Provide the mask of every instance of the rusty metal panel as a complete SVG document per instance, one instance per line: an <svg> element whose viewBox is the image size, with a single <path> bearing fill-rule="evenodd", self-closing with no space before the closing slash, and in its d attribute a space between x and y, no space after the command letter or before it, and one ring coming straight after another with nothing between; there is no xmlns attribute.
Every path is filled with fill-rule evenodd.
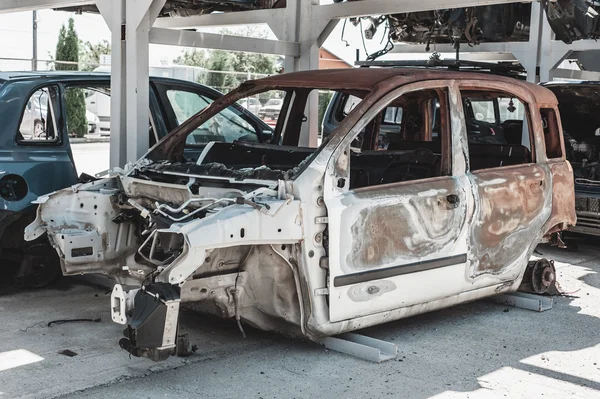
<svg viewBox="0 0 600 399"><path fill-rule="evenodd" d="M470 258L471 264L470 277L476 277L483 274L500 274L505 272L521 259L530 246L533 239L539 235L540 230L550 215L551 182L545 168L532 165L524 165L516 167L499 168L476 172L471 175L478 199L478 207L475 213L470 241L471 251ZM509 273L507 279L514 278Z"/></svg>
<svg viewBox="0 0 600 399"><path fill-rule="evenodd" d="M468 179L461 177L444 177L384 186L378 186L347 193L327 200L329 223L330 321L337 321L357 316L390 310L398 307L425 302L449 295L460 290L465 283L465 270L467 247L467 225L470 196ZM346 282L335 278L350 277L359 274L364 274L360 280L350 279ZM458 202L451 204L446 198L451 195L458 195Z"/></svg>
<svg viewBox="0 0 600 399"><path fill-rule="evenodd" d="M572 167L568 161L563 160L561 161L553 161L549 164L552 176L552 197L551 216L546 225L543 233L547 236L553 232L565 229L569 226L574 226L577 220L575 208L575 203L574 180Z"/></svg>

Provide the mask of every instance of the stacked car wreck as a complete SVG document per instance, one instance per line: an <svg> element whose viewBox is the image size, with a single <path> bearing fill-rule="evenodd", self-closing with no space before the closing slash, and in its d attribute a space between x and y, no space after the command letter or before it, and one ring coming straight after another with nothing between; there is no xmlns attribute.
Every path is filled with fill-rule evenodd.
<svg viewBox="0 0 600 399"><path fill-rule="evenodd" d="M46 234L60 256L64 274L106 273L117 281L110 303L113 321L128 326L120 345L134 355L160 360L174 353L177 340L177 321L180 304L267 330L306 336L314 340L504 292L515 291L532 278L551 284L550 266L528 263L536 245L575 222L572 169L566 160L559 119L554 96L548 89L495 76L384 68L294 73L248 82L183 123L125 172L40 197L37 219L25 232L28 241ZM213 117L242 98L271 90L285 92L284 104L270 145L250 137L222 132ZM339 125L318 149L297 146L303 131L305 105L311 92L325 88L358 99L358 105L346 113L343 106L336 113ZM521 122L506 139L492 129L495 142L483 140L486 117L474 103L491 99L510 100L507 112L520 112ZM390 106L403 112L395 131L387 131L387 145L378 144L383 119ZM186 137L206 131L216 140L204 146L199 156L186 148ZM474 107L478 124L470 123L467 107Z"/></svg>

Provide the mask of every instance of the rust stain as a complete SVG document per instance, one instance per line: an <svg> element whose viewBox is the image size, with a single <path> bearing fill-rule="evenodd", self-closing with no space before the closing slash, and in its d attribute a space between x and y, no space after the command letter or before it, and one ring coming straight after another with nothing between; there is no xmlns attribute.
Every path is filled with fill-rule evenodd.
<svg viewBox="0 0 600 399"><path fill-rule="evenodd" d="M392 200L380 205L363 208L350 227L352 238L351 248L346 261L352 269L361 270L381 267L401 259L425 257L436 253L449 244L455 241L465 221L465 208L449 209L439 198L444 198L450 193L460 192L454 179L441 179L436 183L425 183L420 185L392 186L379 192L377 196L388 195ZM375 195L369 195L366 191L360 196L370 198L375 202ZM425 189L419 192L415 186Z"/></svg>
<svg viewBox="0 0 600 399"><path fill-rule="evenodd" d="M473 175L478 192L480 207L476 215L472 229L471 239L472 258L475 262L474 274L478 275L486 273L499 273L506 267L511 265L523 255L524 246L522 240L529 242L539 234L539 230L546 219L543 216L549 190L544 187L551 182L547 181L547 174L543 168L538 166L525 166L516 168L492 171L479 172Z"/></svg>
<svg viewBox="0 0 600 399"><path fill-rule="evenodd" d="M545 235L561 230L564 223L564 227L573 226L576 224L574 181L573 173L569 164L565 161L562 161L551 164L551 171L553 180L552 201L552 213L550 219L546 225Z"/></svg>

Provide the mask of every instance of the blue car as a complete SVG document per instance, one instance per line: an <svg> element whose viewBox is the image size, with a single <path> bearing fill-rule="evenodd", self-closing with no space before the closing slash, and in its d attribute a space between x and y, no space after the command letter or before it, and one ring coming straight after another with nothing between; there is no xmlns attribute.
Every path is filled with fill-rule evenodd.
<svg viewBox="0 0 600 399"><path fill-rule="evenodd" d="M23 229L35 219L36 206L31 203L40 196L75 184L80 181L74 162L70 141L72 132L70 109L67 105L68 96L80 95L83 103L92 91L103 96L110 96L110 75L98 73L60 72L0 72L0 257L2 266L0 272L4 279L13 278L18 286L41 287L54 280L60 273L60 263L55 251L44 236L30 244L23 241ZM149 134L151 146L184 121L221 96L220 92L192 82L166 78L150 77L150 113L149 130L139 134ZM186 145L186 153L198 157L207 142L237 140L253 142L268 142L272 137L272 129L262 121L240 106L234 105L224 110L221 115L218 135L212 134L210 127L200 127L190 137ZM81 176L86 181L92 176ZM90 133L87 124L84 133Z"/></svg>

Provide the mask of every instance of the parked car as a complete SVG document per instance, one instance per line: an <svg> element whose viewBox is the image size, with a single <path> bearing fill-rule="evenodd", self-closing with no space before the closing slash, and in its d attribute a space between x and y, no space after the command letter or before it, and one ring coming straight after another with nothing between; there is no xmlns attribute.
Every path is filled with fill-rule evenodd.
<svg viewBox="0 0 600 399"><path fill-rule="evenodd" d="M71 87L108 92L110 85L110 74L35 72L1 72L0 77L0 168L0 257L3 269L10 267L17 270L16 276L20 284L32 286L43 286L60 273L59 259L45 237L30 243L24 242L21 232L35 217L36 206L30 203L41 195L77 184L78 178L66 129L64 94ZM149 133L151 145L155 143L180 124L184 120L220 97L221 93L210 88L186 81L154 77L150 79L150 112L151 120ZM238 106L233 105L224 111L223 129L226 133L240 130L244 126L260 133L256 137L259 142L271 136L272 130L255 116ZM90 133L98 124L98 118L87 112L88 125ZM185 150L196 156L201 153L203 146L192 143ZM200 136L204 133L200 131L196 134ZM219 139L213 135L212 141Z"/></svg>
<svg viewBox="0 0 600 399"><path fill-rule="evenodd" d="M550 82L543 85L555 94L558 100L560 113L564 130L567 160L569 160L573 168L575 187L575 200L577 215L577 224L569 230L574 232L600 236L600 94L600 82Z"/></svg>
<svg viewBox="0 0 600 399"><path fill-rule="evenodd" d="M239 101L240 105L254 114L258 116L260 109L262 106L261 102L256 98L254 98L250 97L250 98L243 99Z"/></svg>
<svg viewBox="0 0 600 399"><path fill-rule="evenodd" d="M88 134L94 134L99 132L99 124L100 122L98 116L86 109L86 117L88 124Z"/></svg>
<svg viewBox="0 0 600 399"><path fill-rule="evenodd" d="M267 120L274 120L276 121L279 117L283 104L283 99L276 98L272 98L267 101L264 106L259 109L258 115L260 119Z"/></svg>
<svg viewBox="0 0 600 399"><path fill-rule="evenodd" d="M47 95L44 91L40 91L33 94L29 99L23 112L20 125L19 130L24 137L33 138L38 138L42 136L46 129L46 124L47 106L48 100Z"/></svg>
<svg viewBox="0 0 600 399"><path fill-rule="evenodd" d="M120 175L94 181L38 198L37 219L24 232L28 242L47 235L59 254L65 274L105 273L117 280L110 303L113 321L128 326L119 345L131 354L161 360L176 352L179 304L257 327L317 339L522 288L542 294L552 287L556 275L548 260L528 262L537 244L575 223L573 176L565 155L555 95L543 87L493 75L385 68L377 69L360 68L290 73L244 83L167 135L129 170ZM197 158L185 154L185 142L202 126L220 125L218 115L241 99L273 90L283 90L288 96L270 143L253 140L209 143ZM518 144L499 144L468 141L468 136L479 133L466 120L460 98L472 102L500 99L524 106L522 138ZM307 99L312 90L330 90L360 99L319 148L298 147ZM378 144L381 123L390 108L403 111L391 141L384 149Z"/></svg>
<svg viewBox="0 0 600 399"><path fill-rule="evenodd" d="M90 89L85 91L85 95L86 109L97 116L98 120L96 132L103 136L110 136L110 114L111 110L110 101L110 92L107 90Z"/></svg>

